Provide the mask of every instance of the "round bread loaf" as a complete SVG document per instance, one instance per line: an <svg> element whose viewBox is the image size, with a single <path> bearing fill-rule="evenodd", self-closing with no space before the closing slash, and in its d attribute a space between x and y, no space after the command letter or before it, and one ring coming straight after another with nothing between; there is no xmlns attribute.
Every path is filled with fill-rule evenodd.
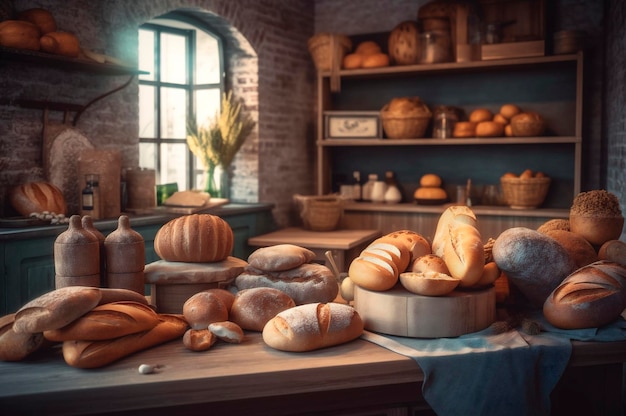
<svg viewBox="0 0 626 416"><path fill-rule="evenodd" d="M502 232L496 239L492 248L493 258L497 265L506 275L510 283L516 286L534 306L542 306L545 300L556 287L560 284L562 280L576 269L576 263L567 250L554 239L538 231L523 227L513 227Z"/></svg>
<svg viewBox="0 0 626 416"><path fill-rule="evenodd" d="M447 200L448 197L445 189L436 187L420 187L415 190L414 197L417 201L422 200L426 200L443 201Z"/></svg>
<svg viewBox="0 0 626 416"><path fill-rule="evenodd" d="M290 308L296 306L294 300L281 290L267 287L258 287L241 290L236 294L234 303L231 309L230 320L243 329L248 330L261 332L266 323L280 312Z"/></svg>
<svg viewBox="0 0 626 416"><path fill-rule="evenodd" d="M578 268L585 266L598 260L598 256L593 246L582 236L573 232L564 230L552 230L546 232L547 235L553 238L563 246L570 254L574 260Z"/></svg>
<svg viewBox="0 0 626 416"><path fill-rule="evenodd" d="M234 234L228 223L218 216L207 214L193 214L179 217L170 221L162 226L157 233L154 240L154 248L158 256L163 260L175 262L194 262L198 263L209 262L218 262L227 258L232 251L234 243Z"/></svg>
<svg viewBox="0 0 626 416"><path fill-rule="evenodd" d="M425 174L421 176L420 181L420 186L423 187L441 187L442 183L442 181L441 177L436 174L430 173L429 174Z"/></svg>
<svg viewBox="0 0 626 416"><path fill-rule="evenodd" d="M517 105L513 104L505 104L501 106L499 113L500 114L508 120L509 120L513 117L521 112L520 108Z"/></svg>
<svg viewBox="0 0 626 416"><path fill-rule="evenodd" d="M282 271L292 269L301 265L312 261L316 256L314 252L306 248L291 244L280 244L256 249L248 258L248 264L253 267L265 271Z"/></svg>
<svg viewBox="0 0 626 416"><path fill-rule="evenodd" d="M483 108L479 108L472 111L469 116L469 121L471 122L478 123L486 121L491 121L493 118L493 114L489 109Z"/></svg>
<svg viewBox="0 0 626 416"><path fill-rule="evenodd" d="M626 307L626 268L614 262L598 261L577 270L565 278L561 284L552 292L543 305L543 312L547 321L557 327L565 329L596 328L607 324L617 319Z"/></svg>
<svg viewBox="0 0 626 416"><path fill-rule="evenodd" d="M350 53L352 54L348 54L343 58L343 62L342 64L344 69L356 69L361 67L363 62L365 55L360 54L356 53Z"/></svg>
<svg viewBox="0 0 626 416"><path fill-rule="evenodd" d="M392 62L397 65L410 65L418 63L420 58L419 29L416 21L404 21L397 25L391 32L388 39L388 49L390 56Z"/></svg>
<svg viewBox="0 0 626 416"><path fill-rule="evenodd" d="M622 266L626 267L626 242L619 240L609 240L602 245L598 251L598 260L604 260L611 261L622 265Z"/></svg>
<svg viewBox="0 0 626 416"><path fill-rule="evenodd" d="M51 183L45 182L29 182L13 188L10 192L10 201L15 210L24 216L28 216L32 213L40 213L44 211L53 212L57 214L67 214L67 207L64 197L60 189Z"/></svg>
<svg viewBox="0 0 626 416"><path fill-rule="evenodd" d="M191 328L196 330L208 328L208 325L214 322L227 321L229 316L227 307L217 294L206 291L193 294L183 305L183 315L185 319L189 324Z"/></svg>

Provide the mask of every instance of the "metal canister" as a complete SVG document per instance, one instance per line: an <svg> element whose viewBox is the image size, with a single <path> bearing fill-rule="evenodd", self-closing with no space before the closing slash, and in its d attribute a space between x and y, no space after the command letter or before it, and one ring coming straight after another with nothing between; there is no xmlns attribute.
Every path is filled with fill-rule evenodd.
<svg viewBox="0 0 626 416"><path fill-rule="evenodd" d="M456 107L440 105L433 108L433 138L448 138L453 137L454 124L459 120L459 111Z"/></svg>

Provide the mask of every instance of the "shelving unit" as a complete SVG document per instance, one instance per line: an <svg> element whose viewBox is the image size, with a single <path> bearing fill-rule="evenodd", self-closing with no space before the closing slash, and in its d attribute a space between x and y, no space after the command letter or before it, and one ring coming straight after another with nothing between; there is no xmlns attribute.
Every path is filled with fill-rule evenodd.
<svg viewBox="0 0 626 416"><path fill-rule="evenodd" d="M351 178L352 171L359 170L363 179L370 173L383 174L385 170L393 170L405 189L405 202L412 202L412 193L424 173L438 173L447 185L465 183L469 177L474 184L497 184L501 175L506 172L521 172L527 168L543 171L554 180L543 208L551 213L566 210L581 187L583 54L424 65L400 66L372 69L340 70L341 92L330 93L330 72L318 72L318 121L316 175L318 195L336 192L341 181ZM475 108L485 107L497 112L502 104L514 103L526 111L537 111L547 120L548 128L547 136L453 139L432 139L429 127L426 138L414 139L331 139L324 136L324 113L330 111L379 111L390 99L400 96L418 96L431 108L436 105L450 105L461 108L468 114ZM507 207L488 207L489 215L517 215ZM406 203L392 210L420 211L419 205ZM359 205L369 210L364 204L352 204L350 209L357 210ZM518 212L523 217L530 212Z"/></svg>

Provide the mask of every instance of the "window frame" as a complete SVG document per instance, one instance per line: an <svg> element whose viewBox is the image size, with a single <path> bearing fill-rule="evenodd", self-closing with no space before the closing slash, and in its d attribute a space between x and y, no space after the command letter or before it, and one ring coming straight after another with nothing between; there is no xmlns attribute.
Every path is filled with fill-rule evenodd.
<svg viewBox="0 0 626 416"><path fill-rule="evenodd" d="M155 92L153 113L156 133L154 138L139 136L139 143L148 143L154 146L154 158L153 163L159 179L161 175L162 145L170 143L175 144L186 143L186 138L163 137L161 125L161 89L170 87L185 90L186 98L186 121L196 116L198 103L196 101L197 92L203 90L217 90L220 98L225 90L225 63L222 37L207 24L191 17L178 13L173 12L159 17L141 25L138 30L148 30L154 32L154 77L149 80L139 77L138 84L153 87ZM161 58L160 53L162 33L169 33L184 36L187 59L185 63L185 84L166 82L161 81ZM219 81L215 83L208 83L198 84L196 70L195 71L197 53L196 46L196 31L202 31L215 40L219 59ZM198 187L197 178L205 171L188 147L185 154L185 162L187 169L185 174L187 183L182 187L192 189Z"/></svg>

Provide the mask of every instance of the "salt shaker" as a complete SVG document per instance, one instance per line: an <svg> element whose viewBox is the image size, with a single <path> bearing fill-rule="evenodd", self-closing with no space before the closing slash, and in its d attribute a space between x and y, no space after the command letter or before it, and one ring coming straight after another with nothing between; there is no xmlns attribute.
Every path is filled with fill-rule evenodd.
<svg viewBox="0 0 626 416"><path fill-rule="evenodd" d="M132 290L143 295L145 291L144 286L145 244L143 237L137 232L131 229L129 216L123 215L118 218L118 228L107 236L104 242L106 254L106 277L109 288L120 288Z"/></svg>
<svg viewBox="0 0 626 416"><path fill-rule="evenodd" d="M79 215L72 215L69 220L68 229L59 235L54 242L55 288L57 289L69 286L83 286L100 287L100 251L98 239L91 233L82 227L81 218Z"/></svg>

